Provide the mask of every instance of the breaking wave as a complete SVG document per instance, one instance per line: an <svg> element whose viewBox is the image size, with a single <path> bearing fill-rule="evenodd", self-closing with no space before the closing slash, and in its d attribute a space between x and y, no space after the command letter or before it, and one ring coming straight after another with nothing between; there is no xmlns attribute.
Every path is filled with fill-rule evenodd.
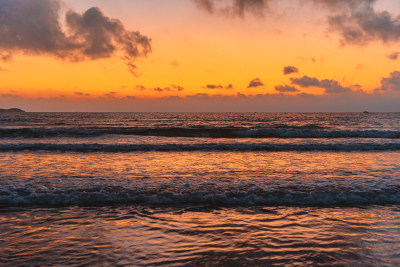
<svg viewBox="0 0 400 267"><path fill-rule="evenodd" d="M17 151L44 151L75 152L135 152L158 151L163 152L186 151L237 151L241 152L252 151L344 151L395 151L400 150L400 143L358 143L308 144L297 144L289 143L285 144L267 143L208 143L186 144L174 144L176 143L166 144L60 144L38 143L20 143L18 144L0 144L0 151L6 152Z"/></svg>
<svg viewBox="0 0 400 267"><path fill-rule="evenodd" d="M199 204L217 206L251 206L255 205L288 206L344 206L367 205L387 205L400 204L400 187L393 188L370 190L335 189L322 191L298 189L296 190L285 188L270 190L255 187L248 189L220 190L216 189L212 190L199 190L193 189L189 190L163 189L128 189L121 187L112 187L77 189L39 189L15 187L6 186L0 189L0 205L5 206L33 205L56 206L85 205L85 206L98 205L138 204L161 205L197 205Z"/></svg>
<svg viewBox="0 0 400 267"><path fill-rule="evenodd" d="M74 128L17 128L13 129L7 128L0 129L0 138L46 138L69 137L96 137L104 135L128 135L149 136L172 137L192 137L225 138L377 138L400 139L400 131L380 130L329 130L322 128L308 126L306 127L284 126L279 127L263 128L182 128L176 127L156 128L134 127L118 127Z"/></svg>

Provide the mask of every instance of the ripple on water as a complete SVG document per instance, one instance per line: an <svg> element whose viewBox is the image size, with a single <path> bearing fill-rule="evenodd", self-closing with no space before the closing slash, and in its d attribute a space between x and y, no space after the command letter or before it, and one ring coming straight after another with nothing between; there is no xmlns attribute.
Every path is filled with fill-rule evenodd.
<svg viewBox="0 0 400 267"><path fill-rule="evenodd" d="M92 264L109 265L187 265L235 266L274 265L314 265L318 264L334 266L352 265L359 266L395 266L400 264L399 252L400 248L400 212L397 206L353 208L272 207L268 208L250 207L210 209L199 206L195 211L192 207L160 208L124 206L120 207L72 207L59 209L53 208L25 208L19 209L3 208L0 220L2 251L1 264L5 266L40 265L88 265Z"/></svg>

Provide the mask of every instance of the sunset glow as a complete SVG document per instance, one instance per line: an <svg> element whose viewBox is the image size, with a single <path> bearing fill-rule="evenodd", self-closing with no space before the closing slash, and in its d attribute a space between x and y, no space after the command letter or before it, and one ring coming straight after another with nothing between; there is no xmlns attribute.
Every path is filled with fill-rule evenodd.
<svg viewBox="0 0 400 267"><path fill-rule="evenodd" d="M234 109L234 105L246 106L256 98L262 98L276 107L302 102L296 109L302 110L311 106L300 99L306 95L334 96L335 101L348 100L349 94L362 102L355 109L362 107L390 111L395 109L393 99L399 100L400 79L395 75L398 70L399 12L400 4L393 0L336 2L304 0L272 1L249 1L241 7L234 1L227 2L206 0L180 1L103 1L51 0L25 2L19 1L2 1L1 32L4 38L0 43L1 55L0 70L0 104L7 106L17 105L30 110L49 110L118 111L118 107L127 106L120 111L138 111L139 107L157 106L154 111L170 110L174 105L177 110L188 110L187 106L205 104L203 111ZM311 86L302 83L304 76L323 83ZM27 25L36 25L23 28L12 23L23 19ZM274 111L262 105L255 105L254 110ZM284 67L295 67L296 71L284 74ZM391 85L388 90L383 83L384 78L389 79ZM39 42L31 43L32 34L37 34ZM372 105L374 96L379 98L376 106ZM346 111L355 108L344 103ZM274 100L274 96L280 96L280 101ZM250 86L255 79L260 82ZM32 16L25 16L28 9ZM43 18L50 11L54 13Z"/></svg>
<svg viewBox="0 0 400 267"><path fill-rule="evenodd" d="M0 0L0 266L389 266L400 266L400 0Z"/></svg>

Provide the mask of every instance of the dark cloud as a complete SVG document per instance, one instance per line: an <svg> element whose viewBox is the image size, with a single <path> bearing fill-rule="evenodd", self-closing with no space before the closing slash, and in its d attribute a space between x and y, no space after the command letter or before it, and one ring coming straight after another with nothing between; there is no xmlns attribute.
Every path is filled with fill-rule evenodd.
<svg viewBox="0 0 400 267"><path fill-rule="evenodd" d="M172 90L168 87L163 88L157 87L152 89L155 91L162 92L166 91L170 91Z"/></svg>
<svg viewBox="0 0 400 267"><path fill-rule="evenodd" d="M135 89L142 91L146 90L146 87L142 85L136 85Z"/></svg>
<svg viewBox="0 0 400 267"><path fill-rule="evenodd" d="M251 80L247 88L255 88L259 87L264 86L264 83L262 82L261 81L259 78L254 78L256 79Z"/></svg>
<svg viewBox="0 0 400 267"><path fill-rule="evenodd" d="M172 85L168 87L164 87L146 88L145 86L141 85L138 85L134 88L141 91L147 90L151 90L159 92L179 92L184 90L184 87L177 85Z"/></svg>
<svg viewBox="0 0 400 267"><path fill-rule="evenodd" d="M198 6L207 11L211 13L217 12L232 15L243 17L247 13L252 13L258 15L263 15L264 11L268 8L268 3L273 0L229 0L225 1L215 0L194 0Z"/></svg>
<svg viewBox="0 0 400 267"><path fill-rule="evenodd" d="M269 8L271 2L278 2L278 0L227 0L223 1L219 0L194 0L195 3L201 8L211 13L220 12L224 13L228 12L228 13L236 15L243 16L247 13L254 13L252 14L262 15L265 10ZM341 11L345 8L357 9L360 6L370 6L377 0L298 0L299 4L308 3L312 3L320 7L324 8L328 8L334 11Z"/></svg>
<svg viewBox="0 0 400 267"><path fill-rule="evenodd" d="M199 7L204 9L211 13L214 12L214 1L212 0L194 0L195 2Z"/></svg>
<svg viewBox="0 0 400 267"><path fill-rule="evenodd" d="M209 84L205 86L202 88L211 89L221 89L224 87L221 85L215 85Z"/></svg>
<svg viewBox="0 0 400 267"><path fill-rule="evenodd" d="M297 67L293 66L288 66L284 67L283 71L284 75L290 75L288 74L298 73L299 71Z"/></svg>
<svg viewBox="0 0 400 267"><path fill-rule="evenodd" d="M285 93L286 92L299 92L299 91L296 87L287 85L277 85L279 86L275 86L275 90L279 92Z"/></svg>
<svg viewBox="0 0 400 267"><path fill-rule="evenodd" d="M184 87L175 85L171 85L173 86L161 88L159 87L153 88L152 90L160 92L166 92L177 91L179 92L184 90Z"/></svg>
<svg viewBox="0 0 400 267"><path fill-rule="evenodd" d="M47 0L0 0L0 48L6 50L21 50L32 53L41 53L45 52L55 54L60 57L68 50L76 48L74 44L70 42L61 28L58 15L61 3L59 1Z"/></svg>
<svg viewBox="0 0 400 267"><path fill-rule="evenodd" d="M207 98L211 97L209 94L205 93L197 93L197 94L186 97L189 98Z"/></svg>
<svg viewBox="0 0 400 267"><path fill-rule="evenodd" d="M345 7L349 7L353 8L353 9L363 5L372 5L377 0L305 0L302 2L306 1L310 1L317 5L319 5L323 7L327 7L338 10L342 10Z"/></svg>
<svg viewBox="0 0 400 267"><path fill-rule="evenodd" d="M107 92L109 93L105 94L105 97L108 98L116 98L116 95L119 93L115 92Z"/></svg>
<svg viewBox="0 0 400 267"><path fill-rule="evenodd" d="M341 93L350 92L352 89L348 87L343 87L339 82L334 80L325 79L320 81L320 87L325 89L325 92L329 94L334 94Z"/></svg>
<svg viewBox="0 0 400 267"><path fill-rule="evenodd" d="M81 92L75 92L74 94L78 96L90 96L90 94Z"/></svg>
<svg viewBox="0 0 400 267"><path fill-rule="evenodd" d="M374 6L376 0L355 0L351 1L319 1L330 7L336 7L338 11L329 17L328 21L331 29L340 33L342 39L342 43L346 44L365 45L372 41L381 41L385 43L390 42L395 42L400 40L400 17L396 17L387 11L377 11Z"/></svg>
<svg viewBox="0 0 400 267"><path fill-rule="evenodd" d="M400 52L393 52L390 54L386 55L387 58L391 60L397 60L400 54Z"/></svg>
<svg viewBox="0 0 400 267"><path fill-rule="evenodd" d="M176 90L177 91L183 91L184 89L184 87L177 85L172 85L172 88Z"/></svg>
<svg viewBox="0 0 400 267"><path fill-rule="evenodd" d="M383 78L381 80L381 86L380 90L385 91L391 91L391 90L395 91L400 90L400 73L399 71L395 71L391 73L390 72L389 77Z"/></svg>
<svg viewBox="0 0 400 267"><path fill-rule="evenodd" d="M343 44L364 45L377 40L386 43L400 40L400 16L395 16L387 11L379 11L375 9L374 5L378 0L298 0L299 4L307 3L311 3L317 7L327 9L330 13L327 20L332 31L338 32L341 36L341 40ZM228 0L224 1L216 0L194 0L198 6L211 13L228 13L244 17L245 13L262 14L269 8L271 2L278 2L278 0Z"/></svg>
<svg viewBox="0 0 400 267"><path fill-rule="evenodd" d="M308 76L304 76L300 78L291 78L292 85L293 84L298 85L304 88L309 87L319 87L320 83L320 81L316 78L312 78Z"/></svg>
<svg viewBox="0 0 400 267"><path fill-rule="evenodd" d="M59 15L62 4L61 0L0 0L0 48L8 53L17 52L39 55L51 55L56 57L73 61L93 60L107 58L120 54L133 74L136 68L134 61L139 57L147 56L151 51L151 39L135 31L128 31L119 20L106 17L99 8L94 7L81 14L71 10L67 11L65 19L65 31L61 26Z"/></svg>
<svg viewBox="0 0 400 267"><path fill-rule="evenodd" d="M327 79L321 80L307 76L304 76L300 78L291 78L291 80L292 84L297 85L303 88L314 87L325 89L325 92L329 94L333 94L344 93L352 91L351 88L347 87L343 87L338 81Z"/></svg>
<svg viewBox="0 0 400 267"><path fill-rule="evenodd" d="M233 89L233 85L231 84L230 84L226 86L220 85L209 84L205 86L202 88L214 90L219 89Z"/></svg>

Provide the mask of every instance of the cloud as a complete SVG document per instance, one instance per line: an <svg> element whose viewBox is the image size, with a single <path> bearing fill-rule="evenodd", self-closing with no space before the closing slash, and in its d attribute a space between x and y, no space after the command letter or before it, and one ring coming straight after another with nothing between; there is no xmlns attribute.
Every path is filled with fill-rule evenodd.
<svg viewBox="0 0 400 267"><path fill-rule="evenodd" d="M109 92L104 95L106 98L116 98L116 95L119 93L117 92Z"/></svg>
<svg viewBox="0 0 400 267"><path fill-rule="evenodd" d="M172 85L172 88L176 90L177 91L183 91L184 89L184 87L177 85Z"/></svg>
<svg viewBox="0 0 400 267"><path fill-rule="evenodd" d="M90 96L90 94L81 92L75 92L74 94L78 96Z"/></svg>
<svg viewBox="0 0 400 267"><path fill-rule="evenodd" d="M162 88L158 87L152 89L152 90L160 92L164 92L165 91L169 92L173 91L177 91L179 92L184 90L184 87L176 85L171 85L170 87L166 87Z"/></svg>
<svg viewBox="0 0 400 267"><path fill-rule="evenodd" d="M304 88L311 87L319 87L320 83L320 81L316 78L312 78L308 76L304 75L306 76L304 76L300 78L291 78L292 85L293 84L298 85Z"/></svg>
<svg viewBox="0 0 400 267"><path fill-rule="evenodd" d="M0 0L0 49L8 53L21 52L36 55L50 55L55 57L72 61L94 60L108 58L121 54L131 72L135 73L135 62L138 57L146 57L151 51L151 39L136 31L128 31L119 20L106 17L99 8L93 7L81 14L70 10L65 13L65 30L61 25L59 15L62 4L61 0Z"/></svg>
<svg viewBox="0 0 400 267"><path fill-rule="evenodd" d="M288 74L298 73L299 71L297 67L293 66L288 66L284 67L283 71L284 75L290 75Z"/></svg>
<svg viewBox="0 0 400 267"><path fill-rule="evenodd" d="M389 77L383 78L381 80L381 88L377 89L383 91L395 91L400 90L400 73L399 71L395 71L391 73L390 72Z"/></svg>
<svg viewBox="0 0 400 267"><path fill-rule="evenodd" d="M330 13L327 19L330 30L340 33L342 44L359 45L365 45L372 41L392 42L396 42L400 40L400 16L395 16L387 11L378 11L374 6L377 0L297 0L299 5L310 3L317 7L327 9ZM227 13L243 17L245 14L250 13L258 15L264 14L265 10L270 10L270 4L279 0L228 0L224 1L216 0L194 0L199 7L211 13Z"/></svg>
<svg viewBox="0 0 400 267"><path fill-rule="evenodd" d="M299 91L296 87L288 85L277 85L279 86L275 86L275 90L279 92L285 93L286 92L299 92Z"/></svg>
<svg viewBox="0 0 400 267"><path fill-rule="evenodd" d="M171 67L174 68L178 68L180 65L181 64L177 61L175 60L171 62Z"/></svg>
<svg viewBox="0 0 400 267"><path fill-rule="evenodd" d="M0 61L5 62L7 62L11 60L12 56L12 55L13 54L9 53L0 52Z"/></svg>
<svg viewBox="0 0 400 267"><path fill-rule="evenodd" d="M177 85L173 85L166 87L162 87L146 88L145 86L141 85L136 85L135 89L142 91L146 90L150 90L160 92L180 92L184 90L184 87L182 86Z"/></svg>
<svg viewBox="0 0 400 267"><path fill-rule="evenodd" d="M195 2L199 7L204 9L211 13L214 12L214 1L210 0L194 0Z"/></svg>
<svg viewBox="0 0 400 267"><path fill-rule="evenodd" d="M135 89L142 91L146 90L146 87L142 85L136 85Z"/></svg>
<svg viewBox="0 0 400 267"><path fill-rule="evenodd" d="M202 88L214 90L221 89L233 89L233 85L231 84L230 84L226 86L220 85L209 84L205 86Z"/></svg>
<svg viewBox="0 0 400 267"><path fill-rule="evenodd" d="M246 96L240 93L234 96L217 96L201 94L188 97L171 96L152 99L136 97L92 98L82 98L79 102L72 98L51 97L47 98L25 98L20 96L4 97L0 96L0 106L7 107L19 107L25 110L34 111L84 111L145 112L230 112L307 112L361 112L365 110L371 111L392 112L399 112L399 107L398 100L400 95L400 91L393 91L382 93L367 94L362 92L353 92L343 94L329 95L314 95L302 93L294 95L292 94L261 94L254 96Z"/></svg>
<svg viewBox="0 0 400 267"><path fill-rule="evenodd" d="M255 88L259 87L264 86L264 83L262 82L261 81L259 78L254 78L256 79L251 80L247 88Z"/></svg>
<svg viewBox="0 0 400 267"><path fill-rule="evenodd" d="M214 12L220 13L243 17L247 13L251 13L257 15L263 15L265 10L268 8L268 4L273 0L229 0L225 1L215 0L194 0L197 5L201 8L211 13L216 13Z"/></svg>
<svg viewBox="0 0 400 267"><path fill-rule="evenodd" d="M335 7L340 11L328 18L328 21L331 29L340 33L343 44L365 45L372 41L380 41L384 43L392 42L396 42L400 40L400 17L396 17L387 11L377 11L374 6L376 0L331 1L327 0L321 2L330 7Z"/></svg>
<svg viewBox="0 0 400 267"><path fill-rule="evenodd" d="M4 93L0 95L3 97L14 97L14 95L9 93Z"/></svg>
<svg viewBox="0 0 400 267"><path fill-rule="evenodd" d="M291 78L291 80L292 84L297 85L303 88L314 87L325 89L325 92L329 94L333 94L344 93L352 91L351 88L342 86L338 81L327 79L320 80L316 78L313 78L308 76L304 76L300 78Z"/></svg>
<svg viewBox="0 0 400 267"><path fill-rule="evenodd" d="M390 54L386 55L387 58L391 60L397 60L400 54L400 52L393 52Z"/></svg>
<svg viewBox="0 0 400 267"><path fill-rule="evenodd" d="M347 6L352 8L356 8L361 5L370 5L377 1L375 0L306 0L314 3L314 4L338 10L341 10L342 8Z"/></svg>

